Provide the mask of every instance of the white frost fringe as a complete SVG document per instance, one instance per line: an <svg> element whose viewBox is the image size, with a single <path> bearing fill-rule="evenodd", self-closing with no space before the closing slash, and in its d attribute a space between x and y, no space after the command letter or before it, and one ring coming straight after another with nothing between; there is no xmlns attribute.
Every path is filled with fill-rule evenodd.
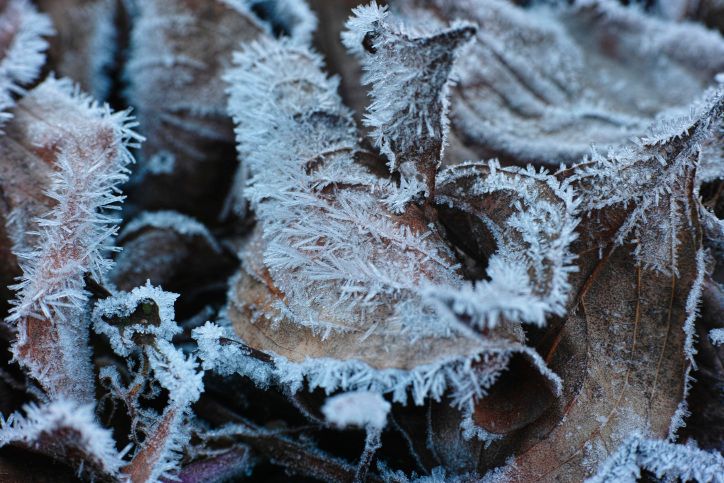
<svg viewBox="0 0 724 483"><path fill-rule="evenodd" d="M85 459L89 461L95 459L97 464L109 475L118 475L121 468L125 463L122 458L124 451L120 453L116 450L115 443L110 430L100 427L95 419L93 405L80 405L69 400L61 399L41 406L31 405L25 406L26 417L21 416L18 412L11 414L7 420L3 420L0 430L0 447L15 442L19 442L31 446L37 444L42 435L61 431L65 432L76 441L78 448L85 453Z"/></svg>
<svg viewBox="0 0 724 483"><path fill-rule="evenodd" d="M662 441L646 439L635 433L627 442L621 445L601 466L596 475L588 479L585 483L635 483L641 475L642 468L655 474L657 478L676 478L682 481L711 482L718 483L724 482L724 456L715 452L708 452L689 445L679 445Z"/></svg>
<svg viewBox="0 0 724 483"><path fill-rule="evenodd" d="M272 360L268 363L262 362L250 355L241 341L227 328L208 322L203 326L193 330L193 337L198 341L199 355L205 370L213 370L222 375L237 373L250 377L259 386L267 386L273 383L287 388L293 393L299 391L306 381L309 389L321 388L328 394L337 391L368 391L391 395L394 402L406 404L410 394L415 405L422 405L427 397L437 400L449 392L457 406L463 407L475 398L484 397L486 388L492 385L507 365L507 358L514 353L521 353L529 357L536 367L552 384L556 393L562 391L562 380L548 368L534 350L520 345L512 345L509 349L495 348L487 352L461 357L450 357L431 364L420 365L411 370L393 369L376 369L359 360L339 360L328 358L309 358L299 363L291 362L281 356L268 354ZM483 372L475 369L475 364L487 358L495 358L499 368ZM224 345L218 341L221 337L228 339Z"/></svg>

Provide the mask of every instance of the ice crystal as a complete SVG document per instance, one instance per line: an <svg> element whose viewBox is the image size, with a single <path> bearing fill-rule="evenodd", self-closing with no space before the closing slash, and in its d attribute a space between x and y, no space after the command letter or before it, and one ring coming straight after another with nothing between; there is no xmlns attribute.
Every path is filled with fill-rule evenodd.
<svg viewBox="0 0 724 483"><path fill-rule="evenodd" d="M601 0L581 0L573 2L536 2L529 8L518 7L511 2L499 0L426 1L405 0L394 3L401 19L414 24L438 24L449 19L465 18L482 26L468 55L461 59L459 84L454 88L451 103L453 131L466 146L483 156L497 156L523 163L534 161L555 167L562 162L575 162L585 155L591 144L607 147L624 143L629 137L644 135L648 125L660 115L685 114L689 106L714 80L715 75L724 69L724 41L719 33L692 23L677 23L648 16L638 8L621 6L618 2Z"/></svg>
<svg viewBox="0 0 724 483"><path fill-rule="evenodd" d="M649 135L611 151L605 157L594 150L590 160L579 165L570 180L584 193L583 202L585 210L590 211L616 206L631 207L626 220L617 231L616 244L621 244L629 238L636 240L635 254L639 263L645 267L664 273L676 273L677 261L675 255L678 241L677 231L688 223L690 205L687 199L691 189L688 184L698 165L702 145L710 140L721 125L724 108L724 97L721 91L710 92L704 101L694 103L690 115L662 120L651 127ZM656 227L645 225L650 218L658 220Z"/></svg>
<svg viewBox="0 0 724 483"><path fill-rule="evenodd" d="M44 37L53 35L53 29L47 16L37 12L34 6L27 0L11 0L3 4L0 13L0 30L3 34L3 56L0 60L0 122L7 120L10 115L7 111L14 104L13 95L21 92L23 87L36 79L45 61L45 54L48 44Z"/></svg>
<svg viewBox="0 0 724 483"><path fill-rule="evenodd" d="M700 450L694 446L680 445L644 438L639 435L632 435L630 439L620 446L599 469L596 475L588 479L586 483L635 483L641 476L641 471L646 470L652 473L658 478L676 478L682 481L711 482L719 482L724 481L724 457L719 453Z"/></svg>
<svg viewBox="0 0 724 483"><path fill-rule="evenodd" d="M724 343L724 329L713 329L709 332L709 336L712 342L716 345L723 345Z"/></svg>
<svg viewBox="0 0 724 483"><path fill-rule="evenodd" d="M305 379L311 388L392 392L395 400L406 401L408 389L418 405L428 396L438 399L448 388L453 390L455 403L464 406L483 396L513 353L520 352L544 373L553 387L559 382L534 352L516 342L522 334L515 324L526 311L502 311L492 303L479 318L497 320L499 314L510 318L483 341L456 316L444 317L430 294L430 286L454 293L465 285L453 252L418 206L408 204L400 215L390 212L389 201L400 188L392 181L375 175L354 160L361 151L352 118L335 93L337 83L322 74L320 58L306 49L286 42L259 42L236 55L237 68L226 77L231 84L229 106L235 120L240 152L251 174L244 193L260 221L256 231L242 253L243 269L231 285L229 316L242 341L268 354L274 364L263 364L245 353L238 369L263 385L272 380L297 391ZM570 259L567 249L575 224L573 199L549 174L524 171L493 172L487 184L483 167L479 183L491 191L504 189L522 197L528 205L515 201L521 212L513 226L523 232L523 242L515 245L501 238L500 253L515 252L505 262L529 263L520 250L540 248L531 231L541 228L554 239L547 248L562 256L551 266L538 258L532 261L544 281L533 289L545 294L542 311L560 311ZM257 332L270 333L286 340L266 349ZM537 190L545 191L546 203L538 203ZM415 351L412 344L424 344L430 351ZM542 217L541 226L531 225L534 218ZM394 354L385 349L391 344L399 348ZM538 313L531 321L542 322Z"/></svg>
<svg viewBox="0 0 724 483"><path fill-rule="evenodd" d="M123 470L134 481L157 481L162 477L169 477L179 469L178 464L183 448L188 444L189 430L186 420L190 414L190 407L203 393L202 371L197 371L198 364L195 357L185 355L171 343L171 338L181 330L175 322L173 305L177 295L148 284L137 288L128 293L119 293L98 302L93 312L93 326L95 331L108 337L114 351L128 360L128 373L137 375L133 383L127 390L122 386L117 370L109 366L100 374L108 380L115 397L125 402L132 414L137 414L132 426L141 429L146 436L142 444L137 447L132 460ZM155 384L168 391L168 403L161 414L141 407L138 399L144 394L143 387L153 396ZM146 366L152 373L152 379L142 375ZM132 356L140 357L143 362L139 367Z"/></svg>
<svg viewBox="0 0 724 483"><path fill-rule="evenodd" d="M124 463L122 459L123 454L118 452L110 430L100 427L93 414L93 405L79 405L75 402L64 399L60 399L40 406L30 405L25 407L25 416L15 413L9 416L0 429L0 446L11 444L24 447L47 454L59 460L69 459L80 466L79 475L90 477L108 476L119 477L121 468ZM84 474L84 466L91 474Z"/></svg>

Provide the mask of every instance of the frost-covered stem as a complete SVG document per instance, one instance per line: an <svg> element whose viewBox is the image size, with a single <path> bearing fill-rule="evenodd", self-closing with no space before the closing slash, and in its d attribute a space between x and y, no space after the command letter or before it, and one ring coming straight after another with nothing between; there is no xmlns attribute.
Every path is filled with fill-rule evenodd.
<svg viewBox="0 0 724 483"><path fill-rule="evenodd" d="M362 483L366 481L369 468L375 453L381 446L381 438L382 428L373 426L369 426L365 428L366 430L365 445L358 464L355 474L354 483Z"/></svg>

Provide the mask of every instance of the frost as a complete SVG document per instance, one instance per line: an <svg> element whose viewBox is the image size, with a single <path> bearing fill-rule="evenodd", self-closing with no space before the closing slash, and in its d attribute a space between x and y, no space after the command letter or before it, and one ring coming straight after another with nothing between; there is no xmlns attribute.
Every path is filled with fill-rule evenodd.
<svg viewBox="0 0 724 483"><path fill-rule="evenodd" d="M22 86L36 80L45 61L45 52L49 44L43 37L53 35L53 29L47 15L39 14L28 0L11 0L4 3L0 15L0 30L3 34L2 47L2 58L0 62L0 121L6 121L10 116L6 111L15 104L12 95L22 92Z"/></svg>
<svg viewBox="0 0 724 483"><path fill-rule="evenodd" d="M186 356L170 342L172 337L182 331L174 320L173 304L178 296L148 284L135 288L129 293L118 293L97 302L92 318L95 331L108 337L114 352L127 359L128 373L136 376L129 387L123 387L118 371L112 365L102 369L101 375L115 398L125 403L133 419L132 426L135 430L132 439L136 439L135 432L145 433L145 438L139 442L131 462L122 470L134 481L158 481L160 477L168 478L179 469L180 453L188 443L190 435L187 420L191 412L191 404L197 401L203 391L203 371L197 371L198 363L194 355ZM157 395L156 386L168 390L168 404L160 414L153 410L142 408L139 398ZM148 377L149 368L153 377Z"/></svg>
<svg viewBox="0 0 724 483"><path fill-rule="evenodd" d="M364 428L366 432L365 445L354 479L355 482L364 482L374 453L381 445L381 433L387 423L387 417L391 407L379 394L368 392L353 392L340 394L327 399L321 409L327 421L341 428L355 426Z"/></svg>
<svg viewBox="0 0 724 483"><path fill-rule="evenodd" d="M227 376L241 371L240 361L242 361L251 354L231 331L225 328L208 321L204 325L193 330L193 337L197 343L198 355L202 362L202 368L208 371L212 370L223 376Z"/></svg>
<svg viewBox="0 0 724 483"><path fill-rule="evenodd" d="M133 160L127 149L140 139L129 129L134 126L127 112L112 113L108 106L101 107L74 89L69 82L50 78L34 89L28 96L41 105L46 116L45 122L32 124L26 128L35 145L56 148L55 169L47 195L56 202L51 211L37 221L39 228L37 247L16 246L14 250L21 261L22 275L20 282L12 287L18 294L7 320L18 327L18 338L12 349L15 359L29 370L53 399L62 395L86 402L93 399L93 379L88 345L88 323L84 315L87 295L84 289L84 274L89 273L95 280L102 280L113 263L104 256L112 248L111 240L117 229L117 219L108 213L122 198L118 193L118 186L127 179L127 167Z"/></svg>
<svg viewBox="0 0 724 483"><path fill-rule="evenodd" d="M721 345L724 344L724 329L713 329L709 332L709 336L713 344L717 345Z"/></svg>
<svg viewBox="0 0 724 483"><path fill-rule="evenodd" d="M634 435L619 447L599 469L596 475L585 481L589 483L635 483L641 476L641 470L646 470L654 474L658 478L676 478L682 481L711 482L724 482L724 457L719 453L702 451L694 446L686 446L642 438L640 435Z"/></svg>
<svg viewBox="0 0 724 483"><path fill-rule="evenodd" d="M391 405L375 392L361 392L344 393L328 398L321 410L327 421L341 428L353 426L361 428L368 428L382 429L386 424Z"/></svg>
<svg viewBox="0 0 724 483"><path fill-rule="evenodd" d="M248 46L235 56L236 68L225 77L231 85L229 108L234 117L240 154L249 170L248 182L244 194L258 218L256 229L242 251L242 270L231 283L227 315L243 344L268 358L266 362L240 348L237 368L221 361L221 372L236 370L263 385L275 382L294 392L306 386L315 389L390 393L395 401L406 402L410 393L415 404L450 393L456 406L472 405L498 377L513 353L521 353L546 379L558 394L561 380L552 374L534 351L524 346L518 310L503 313L510 318L498 324L482 337L458 316L445 316L428 294L431 286L454 293L465 285L454 253L418 205L397 202L408 186L372 174L355 159L361 149L352 117L336 95L337 81L323 76L319 56L293 43L264 41ZM518 213L511 218L520 237L501 238L499 250L512 267L531 262L522 271L534 270L534 295L545 297L541 311L559 311L565 301L571 257L568 248L575 225L573 196L548 174L516 169L485 172L490 167L474 165L474 177L485 190L509 192ZM493 303L480 318L497 320L501 312ZM541 229L547 238L545 245L536 241L534 229ZM219 354L211 352L208 361L219 361ZM501 262L499 271L503 281L507 275ZM555 261L548 267L546 250Z"/></svg>
<svg viewBox="0 0 724 483"><path fill-rule="evenodd" d="M636 241L635 254L638 262L644 267L664 273L677 273L676 249L679 242L677 235L678 230L688 226L690 204L687 198L691 190L689 184L698 164L702 144L709 141L721 124L722 114L724 110L724 98L721 91L709 92L704 99L692 105L691 115L663 120L651 127L649 135L632 143L620 147L603 156L594 150L590 160L576 166L577 171L570 179L583 194L583 209L590 211L618 205L630 208L626 219L616 233L616 244L622 244L629 236ZM658 220L656 227L646 223L652 219Z"/></svg>
<svg viewBox="0 0 724 483"><path fill-rule="evenodd" d="M217 219L226 193L219 186L225 185L235 160L228 154L233 146L232 125L226 110L225 86L221 75L230 67L234 48L258 38L272 38L277 32L288 34L290 41L303 43L309 40L315 23L314 17L305 2L289 0L211 0L199 3L177 0L145 0L137 4L132 33L129 60L124 70L129 80L128 98L137 111L142 133L148 137L139 155L141 168L129 188L129 198L145 209L174 209L202 218ZM159 159L174 159L173 169L169 170ZM262 20L254 12L262 13L269 18Z"/></svg>
<svg viewBox="0 0 724 483"><path fill-rule="evenodd" d="M413 472L411 476L407 476L401 471L393 472L380 464L380 471L382 480L387 483L471 483L475 482L480 483L498 483L505 480L493 478L494 479L481 478L476 474L469 474L455 475L449 474L445 468L441 466L432 469L430 475L420 476Z"/></svg>
<svg viewBox="0 0 724 483"><path fill-rule="evenodd" d="M463 1L433 0L406 0L393 3L403 21L415 24L435 24L462 17L483 26L476 35L476 41L460 63L459 72L460 81L453 90L451 105L452 132L469 148L483 157L497 156L520 163L537 162L553 167L562 162L577 162L586 154L591 144L607 147L619 145L631 137L644 135L648 125L660 116L684 115L691 103L713 84L715 75L724 70L724 41L720 34L693 23L676 23L646 15L640 8L624 7L613 1L536 2L529 8L518 7L511 2L499 0Z"/></svg>
<svg viewBox="0 0 724 483"><path fill-rule="evenodd" d="M181 329L174 320L174 304L179 295L163 291L160 287L153 287L149 282L144 286L135 288L129 293L120 293L97 302L93 311L92 319L95 332L106 335L109 339L113 349L117 354L126 357L137 348L137 336L142 335L148 335L161 340L169 340L176 334L180 333ZM140 305L144 316L135 320L131 317ZM119 325L106 322L111 318L120 318L125 321ZM158 310L158 323L152 320L154 309Z"/></svg>
<svg viewBox="0 0 724 483"><path fill-rule="evenodd" d="M132 233L146 227L152 227L162 229L170 229L182 235L190 237L197 236L202 237L216 252L221 251L221 247L205 226L194 218L172 211L158 211L156 212L145 212L135 218L123 228L118 237L119 242Z"/></svg>
<svg viewBox="0 0 724 483"><path fill-rule="evenodd" d="M372 86L370 94L372 100L363 123L372 129L371 135L376 145L387 158L392 171L399 170L408 184L417 183L425 187L427 197L433 195L435 173L442 157L448 129L448 102L451 73L459 48L467 43L477 31L473 25L458 22L449 29L433 33L406 32L403 28L387 21L387 9L373 2L369 5L356 7L341 37L347 48L361 58L364 74L362 83Z"/></svg>
<svg viewBox="0 0 724 483"><path fill-rule="evenodd" d="M455 290L444 287L428 287L426 295L441 308L441 313L448 311L458 316L467 316L477 327L493 327L503 319L516 320L543 326L547 315L564 313L570 289L569 274L577 270L569 245L578 237L575 231L578 221L575 216L579 201L574 198L572 188L561 184L544 172L537 172L533 169L503 168L494 160L486 164L478 163L464 163L441 172L438 176L438 192L435 202L444 207L469 213L478 219L493 236L498 249L489 259L486 274L489 281L480 281ZM496 194L499 205L505 205L500 200L506 199L510 206L496 210L492 216L477 207L487 198L492 199Z"/></svg>
<svg viewBox="0 0 724 483"><path fill-rule="evenodd" d="M102 475L118 477L124 463L122 459L123 454L117 451L111 431L100 427L95 418L92 405L81 405L65 399L60 399L40 406L30 405L25 407L26 416L14 413L3 423L0 432L0 446L13 445L22 446L49 456L59 461L70 461L80 465L79 476L83 475L85 471L90 471L91 478Z"/></svg>

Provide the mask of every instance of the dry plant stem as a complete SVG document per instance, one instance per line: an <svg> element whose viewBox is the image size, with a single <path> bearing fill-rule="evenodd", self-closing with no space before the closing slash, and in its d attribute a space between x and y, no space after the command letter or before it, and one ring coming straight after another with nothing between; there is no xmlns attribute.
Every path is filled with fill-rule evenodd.
<svg viewBox="0 0 724 483"><path fill-rule="evenodd" d="M369 469L376 451L381 447L381 435L382 431L380 428L370 427L365 428L365 437L364 448L354 476L354 483L363 483L367 481Z"/></svg>
<svg viewBox="0 0 724 483"><path fill-rule="evenodd" d="M246 431L235 434L235 438L251 447L254 451L270 461L288 469L296 474L309 476L326 481L334 481L353 482L357 468L350 464L301 444L288 437L278 434L270 433L248 421L217 402L204 397L196 406L198 413L213 423L221 425L231 423L244 426ZM370 475L367 481L374 482L380 481L376 476Z"/></svg>

